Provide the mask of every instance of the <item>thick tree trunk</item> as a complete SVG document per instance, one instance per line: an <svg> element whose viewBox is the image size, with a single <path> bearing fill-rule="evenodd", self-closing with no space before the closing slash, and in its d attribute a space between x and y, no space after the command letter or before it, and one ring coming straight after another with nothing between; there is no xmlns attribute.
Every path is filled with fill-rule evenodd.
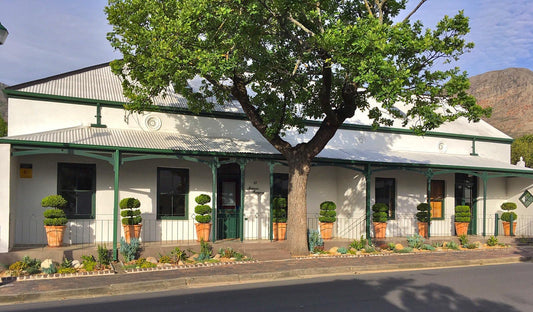
<svg viewBox="0 0 533 312"><path fill-rule="evenodd" d="M289 183L288 206L287 233L287 239L291 255L295 256L308 255L307 230L307 185L308 177L311 167L311 156L302 153L289 159L288 163L289 167Z"/></svg>

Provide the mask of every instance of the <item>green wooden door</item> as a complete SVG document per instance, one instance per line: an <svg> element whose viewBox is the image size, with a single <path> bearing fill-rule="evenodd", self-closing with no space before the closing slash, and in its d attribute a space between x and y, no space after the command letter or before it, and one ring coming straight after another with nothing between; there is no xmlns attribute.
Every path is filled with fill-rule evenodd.
<svg viewBox="0 0 533 312"><path fill-rule="evenodd" d="M218 190L217 217L217 239L232 239L240 237L239 228L240 193L240 178L235 176L227 177L221 176L219 180Z"/></svg>

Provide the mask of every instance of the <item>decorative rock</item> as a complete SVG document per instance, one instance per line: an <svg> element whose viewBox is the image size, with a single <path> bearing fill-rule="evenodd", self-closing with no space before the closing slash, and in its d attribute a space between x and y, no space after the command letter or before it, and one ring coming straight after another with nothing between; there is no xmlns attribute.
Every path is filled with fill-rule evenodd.
<svg viewBox="0 0 533 312"><path fill-rule="evenodd" d="M213 259L217 260L221 258L220 254L216 254L213 258Z"/></svg>
<svg viewBox="0 0 533 312"><path fill-rule="evenodd" d="M338 247L333 247L329 249L328 252L332 254L336 254L338 250Z"/></svg>
<svg viewBox="0 0 533 312"><path fill-rule="evenodd" d="M181 266L182 265L184 265L184 262L180 260L179 260L177 264Z"/></svg>
<svg viewBox="0 0 533 312"><path fill-rule="evenodd" d="M148 257L147 256L146 261L150 263L157 264L158 262L156 258L154 257L150 257L152 256Z"/></svg>
<svg viewBox="0 0 533 312"><path fill-rule="evenodd" d="M76 269L77 269L81 268L81 264L82 265L79 260L73 260L72 263L72 267Z"/></svg>
<svg viewBox="0 0 533 312"><path fill-rule="evenodd" d="M189 258L194 259L195 259L199 257L199 254L196 253L194 254Z"/></svg>
<svg viewBox="0 0 533 312"><path fill-rule="evenodd" d="M395 249L397 250L401 250L405 248L404 247L403 245L398 243L398 244L395 245Z"/></svg>
<svg viewBox="0 0 533 312"><path fill-rule="evenodd" d="M50 268L51 267L53 263L52 259L45 259L45 260L41 262L41 266L40 266L42 270L46 270Z"/></svg>

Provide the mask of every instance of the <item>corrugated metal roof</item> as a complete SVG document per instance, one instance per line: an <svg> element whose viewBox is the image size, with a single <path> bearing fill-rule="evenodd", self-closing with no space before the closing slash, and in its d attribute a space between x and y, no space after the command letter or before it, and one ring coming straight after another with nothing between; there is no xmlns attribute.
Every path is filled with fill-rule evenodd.
<svg viewBox="0 0 533 312"><path fill-rule="evenodd" d="M265 138L245 139L214 137L200 137L177 133L153 132L138 130L115 129L84 127L78 127L33 134L7 137L2 139L32 142L39 142L86 145L93 147L116 147L148 149L164 151L210 152L237 154L276 155L280 154ZM398 151L373 151L366 149L351 148L352 144L346 144L343 148L329 144L319 153L318 158L336 160L345 160L389 164L408 164L430 166L443 166L475 168L487 168L497 170L514 170L529 171L533 173L533 169L520 167L510 164L478 156L474 156L432 153L421 153Z"/></svg>
<svg viewBox="0 0 533 312"><path fill-rule="evenodd" d="M117 147L147 149L180 151L203 152L240 153L265 154L277 154L276 149L270 145L267 141L261 142L250 140L231 138L205 137L198 137L185 134L118 129L84 127L80 127L25 135L7 137L4 139L34 142L43 142L69 144L76 144L107 147Z"/></svg>
<svg viewBox="0 0 533 312"><path fill-rule="evenodd" d="M19 91L59 96L127 103L128 99L124 96L120 77L112 73L110 66L106 64L103 64L19 85L9 88ZM446 123L433 130L437 132L511 139L510 137L483 121L473 124L462 117L453 122ZM154 98L154 105L187 109L187 101L182 95L176 94L171 86L167 90L167 96L158 96ZM215 104L214 110L218 112L235 113L244 113L238 101L232 100L222 105ZM358 110L352 118L346 120L345 124L360 125L372 125L367 112L362 112ZM197 91L202 79L196 78L189 82L194 91ZM400 128L405 128L400 120L395 120L393 127ZM380 107L376 100L370 99L369 104L373 107ZM382 110L383 116L390 116L388 112ZM398 104L398 109L407 110L402 105Z"/></svg>

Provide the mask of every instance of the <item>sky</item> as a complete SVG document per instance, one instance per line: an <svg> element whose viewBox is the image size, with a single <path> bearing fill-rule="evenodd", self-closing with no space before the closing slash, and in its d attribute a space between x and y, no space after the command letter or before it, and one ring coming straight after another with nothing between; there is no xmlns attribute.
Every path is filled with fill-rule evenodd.
<svg viewBox="0 0 533 312"><path fill-rule="evenodd" d="M9 35L4 45L0 45L0 82L11 85L27 82L110 61L122 56L112 49L105 35L112 29L108 23L103 10L108 0L0 0L0 23L8 29ZM454 16L459 10L464 10L466 16L470 17L471 32L466 39L475 43L475 47L471 52L464 55L456 64L470 76L511 67L521 67L533 70L533 0L427 0L412 18L421 20L425 27L433 28L444 15ZM411 0L407 8L413 8L420 1ZM408 10L399 16L407 15Z"/></svg>

